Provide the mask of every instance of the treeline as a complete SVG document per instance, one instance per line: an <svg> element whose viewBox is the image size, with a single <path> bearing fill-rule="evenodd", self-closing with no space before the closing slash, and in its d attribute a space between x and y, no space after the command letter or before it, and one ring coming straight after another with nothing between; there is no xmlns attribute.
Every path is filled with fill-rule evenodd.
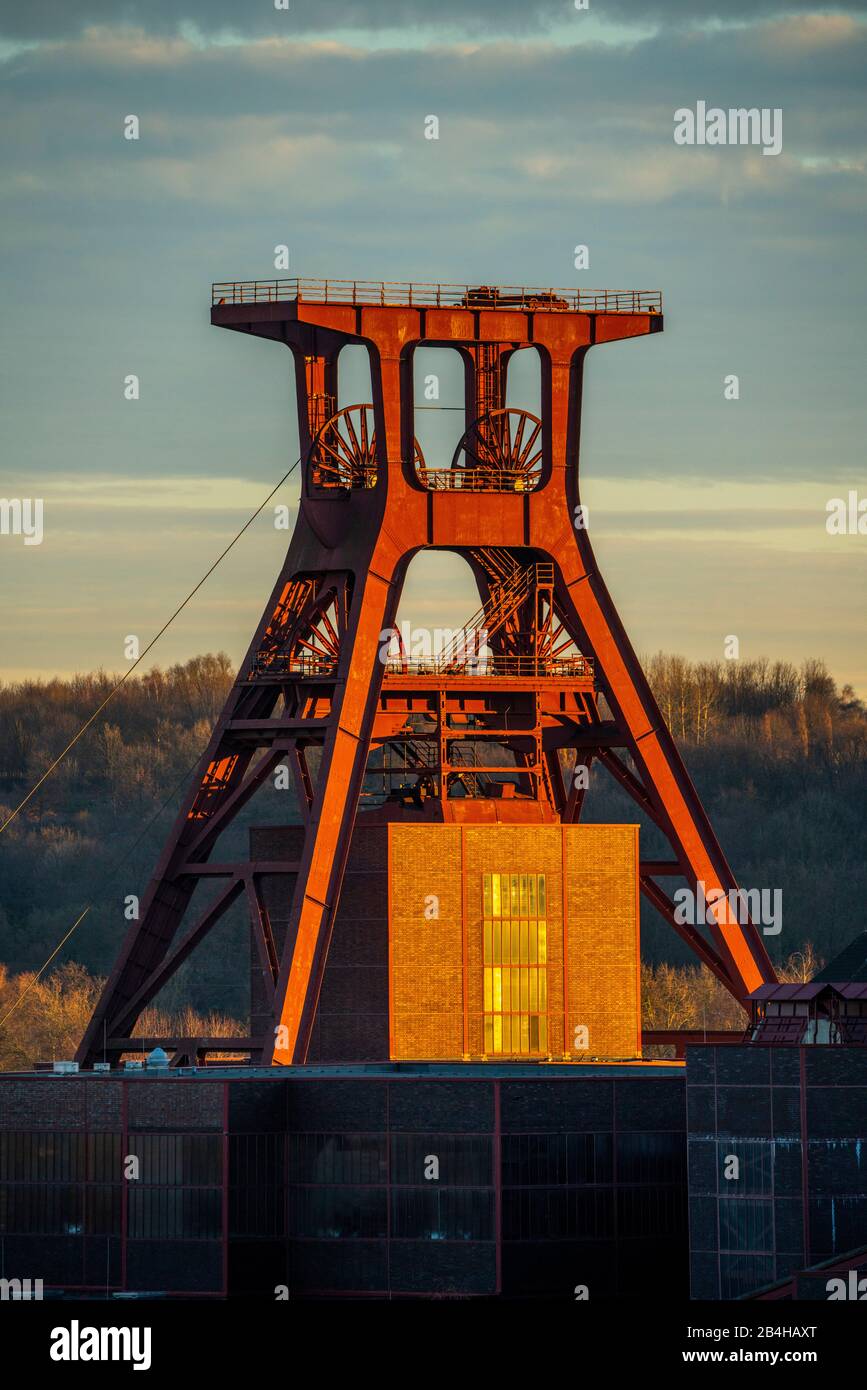
<svg viewBox="0 0 867 1390"><path fill-rule="evenodd" d="M92 975L80 964L69 962L38 978L32 971L13 976L0 964L0 1070L29 1070L37 1063L71 1059L76 1051L104 983L104 978ZM150 1007L142 1013L134 1031L136 1037L199 1036L220 1037L237 1036L242 1027L236 1020L214 1013L202 1016L188 1007L173 1014Z"/></svg>
<svg viewBox="0 0 867 1390"><path fill-rule="evenodd" d="M783 891L783 930L765 944L779 963L810 941L828 959L862 929L867 883L867 711L848 686L839 687L820 661L808 661L800 668L763 661L696 663L660 654L646 662L651 684L688 764L734 872L744 887ZM234 677L228 657L219 653L128 678L106 709L0 837L0 959L14 975L39 969L89 903L93 904L57 959L78 962L92 975L109 971L128 927L123 910L125 896L143 893L194 766L203 752ZM118 677L101 673L67 680L0 685L0 824L7 817L115 685ZM247 928L243 903L238 903L159 999L170 1011L189 1007L243 1019L247 1010ZM593 821L641 820L644 857L666 857L661 837L602 769L593 767L585 814ZM249 827L294 819L293 792L275 790L268 780L221 840L221 858L245 856ZM655 912L642 905L642 954L650 967L693 965L692 955Z"/></svg>
<svg viewBox="0 0 867 1390"><path fill-rule="evenodd" d="M659 706L676 739L734 874L743 887L782 891L782 931L764 941L777 966L811 940L824 958L834 957L864 926L864 903L867 896L867 710L848 684L840 689L822 661L808 660L800 667L762 660L695 663L660 653L644 663ZM600 778L590 784L600 794L587 804L592 820L638 819L642 826L642 853L646 858L669 857L660 834L620 791ZM642 954L650 963L691 963L690 953L657 914L642 904Z"/></svg>
<svg viewBox="0 0 867 1390"><path fill-rule="evenodd" d="M76 1051L104 981L72 961L38 978L31 972L13 976L0 964L0 1070L31 1070L35 1063L70 1059ZM746 1024L746 1015L715 977L701 967L643 964L641 978L643 1024L646 1029L675 1030L742 1031ZM228 1037L242 1035L246 1025L238 1019L213 1012L203 1016L187 1006L173 1013L151 1007L143 1013L134 1030L136 1036ZM784 963L778 973L783 980L807 980L823 963L810 946ZM652 1046L645 1050L648 1057L673 1056L672 1047Z"/></svg>
<svg viewBox="0 0 867 1390"><path fill-rule="evenodd" d="M771 662L766 659L689 662L680 656L658 653L645 664L648 677L661 710L674 736L699 745L722 734L729 738L746 735L774 748L776 757L821 755L864 758L867 753L867 711L849 684L839 690L823 662L810 658L799 668L787 662Z"/></svg>
<svg viewBox="0 0 867 1390"><path fill-rule="evenodd" d="M222 652L127 678L107 707L0 837L0 957L13 972L38 969L87 906L93 904L59 959L82 961L91 971L108 972L129 925L122 913L125 896L142 893L196 764L201 757L235 676L229 658ZM99 672L66 680L30 681L0 685L0 825L116 686L120 675ZM180 1007L201 997L204 1007L239 1008L244 996L224 963L228 923L221 925L223 960L208 951L188 978L173 986L172 1006ZM241 916L235 913L234 930L240 931ZM236 828L236 846L244 831Z"/></svg>
<svg viewBox="0 0 867 1390"><path fill-rule="evenodd" d="M128 805L131 798L145 802L164 791L206 742L235 677L227 654L199 656L164 671L156 667L140 676L130 676L111 699L107 709L55 771L36 810L87 804L93 792L105 792ZM0 684L0 793L5 799L32 786L114 688L121 676L102 671L69 679Z"/></svg>
<svg viewBox="0 0 867 1390"><path fill-rule="evenodd" d="M642 1020L645 1029L662 1031L677 1030L737 1031L746 1027L747 1019L739 1004L711 972L698 965L677 967L666 963L655 965L643 962L641 972ZM826 963L816 953L812 943L807 943L802 951L794 953L776 966L780 982L807 982Z"/></svg>

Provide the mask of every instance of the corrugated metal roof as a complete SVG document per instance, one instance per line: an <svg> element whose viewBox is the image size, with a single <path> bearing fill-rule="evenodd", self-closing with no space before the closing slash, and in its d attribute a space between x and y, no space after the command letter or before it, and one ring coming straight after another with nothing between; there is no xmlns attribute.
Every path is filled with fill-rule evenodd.
<svg viewBox="0 0 867 1390"><path fill-rule="evenodd" d="M772 983L764 984L750 994L750 998L758 1001L779 1000L810 1000L821 994L824 989L829 988L825 983L819 984L812 982L796 982L792 983Z"/></svg>
<svg viewBox="0 0 867 1390"><path fill-rule="evenodd" d="M858 982L836 983L832 982L830 987L837 990L845 999L867 999L867 982Z"/></svg>
<svg viewBox="0 0 867 1390"><path fill-rule="evenodd" d="M776 1001L808 1001L814 999L824 991L831 991L846 999L867 999L867 982L862 982L819 980L815 978L809 982L769 983L761 986L750 994L750 998L759 1002Z"/></svg>

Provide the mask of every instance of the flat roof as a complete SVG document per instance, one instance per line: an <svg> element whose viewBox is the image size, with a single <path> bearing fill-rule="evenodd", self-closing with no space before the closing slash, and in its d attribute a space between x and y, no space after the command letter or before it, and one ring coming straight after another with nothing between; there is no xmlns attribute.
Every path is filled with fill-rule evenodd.
<svg viewBox="0 0 867 1390"><path fill-rule="evenodd" d="M566 1079L651 1079L683 1074L685 1062L671 1059L649 1061L596 1063L485 1064L481 1063L399 1063L257 1067L232 1065L173 1068L118 1068L108 1072L81 1071L72 1073L59 1073L51 1071L0 1072L0 1079L16 1077L79 1079L128 1079L139 1080L191 1078L220 1079L292 1080L349 1078L377 1080L430 1079L462 1080L479 1079L515 1080Z"/></svg>

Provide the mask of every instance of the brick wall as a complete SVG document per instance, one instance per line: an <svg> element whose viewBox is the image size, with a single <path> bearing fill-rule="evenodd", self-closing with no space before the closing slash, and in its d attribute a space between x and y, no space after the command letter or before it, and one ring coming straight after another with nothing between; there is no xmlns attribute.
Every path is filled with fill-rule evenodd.
<svg viewBox="0 0 867 1390"><path fill-rule="evenodd" d="M567 1012L567 1048L574 1049L576 1026L588 1029L588 1057L632 1058L640 1056L639 931L637 892L638 870L638 826L590 825L564 828L563 839L567 914L568 1005Z"/></svg>
<svg viewBox="0 0 867 1390"><path fill-rule="evenodd" d="M401 1060L452 1059L484 1056L483 941L483 874L545 874L547 892L548 1049L550 1056L611 1059L640 1057L640 1016L638 942L638 829L634 826L429 826L394 824L390 827L390 906L391 1056ZM587 1047L575 1049L575 1028L587 1029Z"/></svg>
<svg viewBox="0 0 867 1390"><path fill-rule="evenodd" d="M389 827L390 875L390 944L392 1055L395 1059L427 1059L460 1058L463 1052L462 829L454 826L416 826L395 824Z"/></svg>

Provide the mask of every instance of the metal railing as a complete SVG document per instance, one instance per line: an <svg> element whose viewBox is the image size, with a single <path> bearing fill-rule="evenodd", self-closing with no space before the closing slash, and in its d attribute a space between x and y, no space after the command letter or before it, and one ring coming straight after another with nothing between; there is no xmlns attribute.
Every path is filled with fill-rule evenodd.
<svg viewBox="0 0 867 1390"><path fill-rule="evenodd" d="M541 677L593 679L593 660L580 656L565 658L549 658L530 655L471 655L462 660L453 657L422 659L389 659L385 666L386 674L400 676L428 676L435 675L485 677Z"/></svg>
<svg viewBox="0 0 867 1390"><path fill-rule="evenodd" d="M455 467L431 468L416 465L416 476L420 484L428 491L460 491L466 493L523 493L535 490L541 480L542 472L541 467L530 470L486 467L468 468ZM369 489L375 486L379 471L377 463L351 465L347 463L342 473L335 464L324 466L314 460L312 470L312 482L315 487L329 492L346 492Z"/></svg>
<svg viewBox="0 0 867 1390"><path fill-rule="evenodd" d="M522 493L534 490L541 479L541 467L528 472L520 469L466 468L438 468L416 467L417 478L425 488L432 491L459 491L471 493Z"/></svg>
<svg viewBox="0 0 867 1390"><path fill-rule="evenodd" d="M216 282L212 286L212 305L309 301L316 304L428 307L456 307L488 309L512 309L554 312L657 314L662 312L662 294L655 290L594 290L588 289L515 286L472 286L463 284L369 281L299 278Z"/></svg>
<svg viewBox="0 0 867 1390"><path fill-rule="evenodd" d="M462 659L447 654L431 658L390 658L384 663L386 675L403 676L530 677L593 679L593 660L584 657L550 658L531 655L475 655L470 653ZM279 654L270 659L256 662L250 672L250 678L266 675L333 678L337 675L338 663L335 657L290 657Z"/></svg>
<svg viewBox="0 0 867 1390"><path fill-rule="evenodd" d="M332 656L312 657L287 656L280 652L263 657L254 662L250 672L250 680L265 675L288 675L312 678L325 677L332 678L336 676L338 668L338 659Z"/></svg>

